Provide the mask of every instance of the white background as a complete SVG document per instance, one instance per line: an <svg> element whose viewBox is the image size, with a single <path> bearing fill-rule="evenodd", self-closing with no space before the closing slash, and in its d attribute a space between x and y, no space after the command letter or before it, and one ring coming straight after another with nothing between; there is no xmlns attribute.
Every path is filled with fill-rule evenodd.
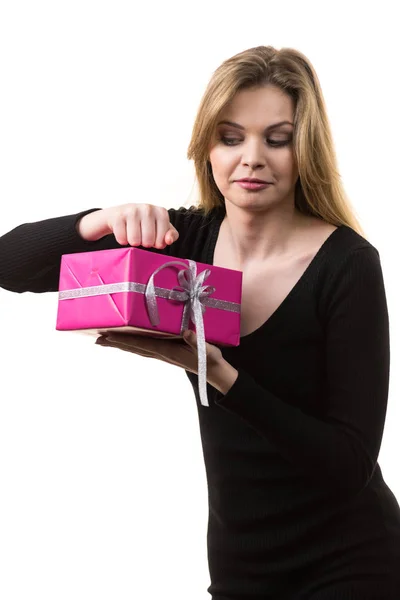
<svg viewBox="0 0 400 600"><path fill-rule="evenodd" d="M154 3L138 8L134 2L74 0L66 2L3 0L0 6L0 236L21 223L130 202L147 202L169 207L187 205L193 195L194 169L185 156L198 103L212 73L225 58L257 44L295 47L307 55L318 72L327 105L343 182L369 239L379 249L384 273L391 325L391 382L386 424L379 460L388 487L400 498L400 474L395 457L399 455L398 424L400 415L399 386L400 333L397 232L399 135L397 75L400 55L394 15L395 3L329 3L251 2ZM206 551L207 493L196 406L192 390L183 369L116 350L95 346L92 338L55 331L57 294L16 294L0 289L1 372L0 389L0 594L1 600L134 599L164 598L206 600L209 581Z"/></svg>

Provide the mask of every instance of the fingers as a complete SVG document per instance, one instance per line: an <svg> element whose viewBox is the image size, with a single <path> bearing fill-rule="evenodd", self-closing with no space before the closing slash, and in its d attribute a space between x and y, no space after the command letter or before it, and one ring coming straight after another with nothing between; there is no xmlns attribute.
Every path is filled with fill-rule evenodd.
<svg viewBox="0 0 400 600"><path fill-rule="evenodd" d="M156 228L155 247L160 249L164 249L167 243L171 243L167 239L167 234L171 226L169 220L169 216L168 211L164 210L160 210L156 222Z"/></svg>
<svg viewBox="0 0 400 600"><path fill-rule="evenodd" d="M122 245L126 245L130 242L127 238L126 221L123 215L117 215L113 223L113 231L116 241Z"/></svg>
<svg viewBox="0 0 400 600"><path fill-rule="evenodd" d="M174 243L179 237L179 233L175 227L171 224L169 222L170 227L167 232L165 237L166 243L170 244Z"/></svg>
<svg viewBox="0 0 400 600"><path fill-rule="evenodd" d="M97 339L96 344L103 346L113 347L125 351L137 354L141 356L156 359L181 368L196 374L197 373L198 361L196 348L192 347L182 340L178 344L176 340L168 340L157 338L152 338L145 336L135 336L128 334L108 334Z"/></svg>
<svg viewBox="0 0 400 600"><path fill-rule="evenodd" d="M126 218L126 229L127 243L131 246L137 246L141 245L142 238L141 225L140 221L136 218Z"/></svg>
<svg viewBox="0 0 400 600"><path fill-rule="evenodd" d="M90 234L95 235L97 240L105 230L113 233L118 243L122 245L139 246L146 248L154 247L158 249L164 249L167 244L171 244L179 238L179 233L169 220L169 213L167 209L156 205L141 203L142 204L131 203L127 204L100 210L102 219L97 218L96 223L91 227L96 230Z"/></svg>
<svg viewBox="0 0 400 600"><path fill-rule="evenodd" d="M141 218L140 222L141 232L141 245L145 247L152 247L155 245L156 231L156 214L155 207L149 204L141 205Z"/></svg>
<svg viewBox="0 0 400 600"><path fill-rule="evenodd" d="M141 348L136 347L132 342L122 341L111 341L108 337L102 336L96 340L95 344L102 346L112 347L116 348L133 353L138 354L145 357L153 358L154 354Z"/></svg>

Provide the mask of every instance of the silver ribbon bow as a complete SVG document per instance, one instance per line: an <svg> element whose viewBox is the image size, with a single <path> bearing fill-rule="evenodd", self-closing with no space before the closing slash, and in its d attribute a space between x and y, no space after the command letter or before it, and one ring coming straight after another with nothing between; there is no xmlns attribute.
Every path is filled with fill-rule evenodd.
<svg viewBox="0 0 400 600"><path fill-rule="evenodd" d="M207 394L207 361L205 336L203 318L203 314L206 309L202 302L210 295L215 292L215 287L202 285L211 273L211 269L206 269L197 275L197 265L195 261L188 259L189 265L189 269L185 262L181 261L170 261L162 265L154 271L150 278L146 288L145 295L149 314L150 322L154 325L159 325L159 319L154 282L155 275L164 268L174 265L182 265L186 268L178 272L178 279L181 289L177 286L172 289L169 295L169 299L174 299L185 302L181 328L181 335L188 327L190 318L196 327L198 358L199 393L202 406L209 406ZM176 292L181 292L178 299Z"/></svg>

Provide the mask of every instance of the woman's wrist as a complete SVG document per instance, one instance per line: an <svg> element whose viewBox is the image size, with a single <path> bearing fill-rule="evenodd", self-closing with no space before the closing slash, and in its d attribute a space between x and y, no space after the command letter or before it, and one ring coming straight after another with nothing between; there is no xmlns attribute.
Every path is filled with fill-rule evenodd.
<svg viewBox="0 0 400 600"><path fill-rule="evenodd" d="M221 359L221 361L214 366L207 370L207 379L208 383L217 389L221 393L224 395L229 391L236 380L238 376L238 370L236 369L229 363L225 359Z"/></svg>
<svg viewBox="0 0 400 600"><path fill-rule="evenodd" d="M109 228L105 222L104 211L106 209L97 209L97 210L89 213L80 218L76 224L76 229L80 237L86 241L97 241L109 233L110 233Z"/></svg>

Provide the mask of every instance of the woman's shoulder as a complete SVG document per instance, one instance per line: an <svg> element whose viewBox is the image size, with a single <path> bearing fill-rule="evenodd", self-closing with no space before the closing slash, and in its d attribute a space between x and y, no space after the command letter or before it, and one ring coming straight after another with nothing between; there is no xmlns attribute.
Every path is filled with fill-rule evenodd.
<svg viewBox="0 0 400 600"><path fill-rule="evenodd" d="M362 235L347 225L340 225L333 234L332 243L328 249L320 271L319 286L322 298L327 298L336 294L358 293L357 288L360 292L360 297L376 286L383 286L383 275L381 261L378 249Z"/></svg>
<svg viewBox="0 0 400 600"><path fill-rule="evenodd" d="M376 247L362 235L347 225L341 224L331 234L320 253L314 283L314 290L318 308L318 312L322 319L328 318L330 312L342 302L347 302L347 298L352 298L349 302L357 306L377 290L380 294L384 288L384 282L380 256Z"/></svg>
<svg viewBox="0 0 400 600"><path fill-rule="evenodd" d="M373 244L353 228L345 224L334 226L326 222L321 222L314 231L323 243L317 242L320 248L316 255L316 265L314 270L317 295L323 297L330 294L333 287L351 283L352 278L357 278L360 272L369 277L373 273L380 274L381 269L379 252Z"/></svg>
<svg viewBox="0 0 400 600"><path fill-rule="evenodd" d="M353 253L363 249L369 249L370 252L379 254L377 248L361 234L347 224L342 224L336 225L320 219L314 219L312 223L310 219L309 237L311 245L321 249L321 255L325 258L327 263L337 264Z"/></svg>
<svg viewBox="0 0 400 600"><path fill-rule="evenodd" d="M353 228L343 223L342 225L338 226L337 243L333 245L331 253L335 263L348 260L352 255L358 255L362 251L361 253L366 255L377 256L379 257L379 251L371 242Z"/></svg>

